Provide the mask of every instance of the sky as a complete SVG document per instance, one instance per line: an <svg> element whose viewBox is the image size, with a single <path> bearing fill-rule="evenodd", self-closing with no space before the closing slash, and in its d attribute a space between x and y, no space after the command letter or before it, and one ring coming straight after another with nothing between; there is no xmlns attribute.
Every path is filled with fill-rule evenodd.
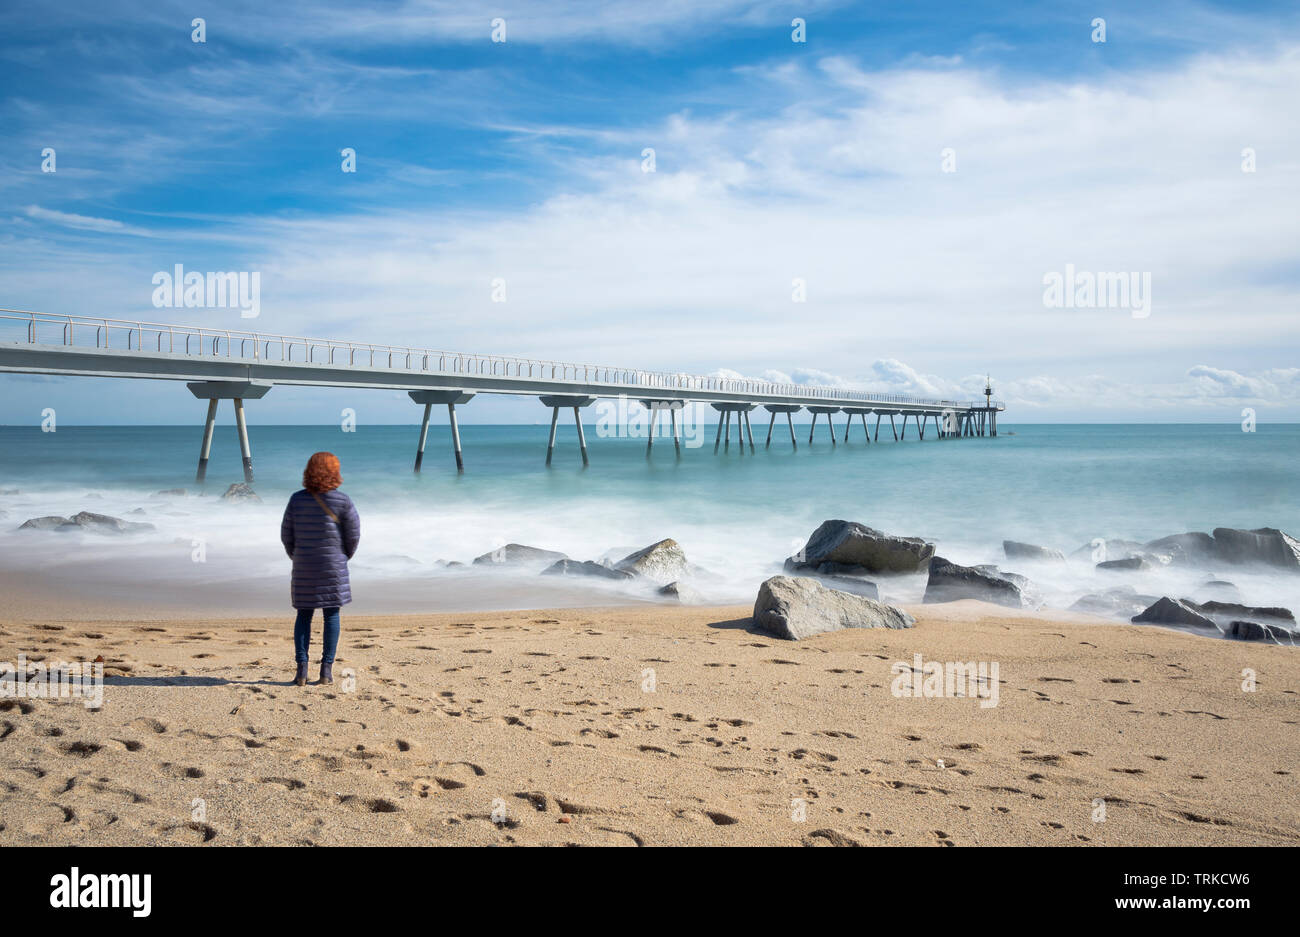
<svg viewBox="0 0 1300 937"><path fill-rule="evenodd" d="M1248 407L1263 421L1300 421L1300 4L1288 3L921 2L896 4L745 0L309 3L102 2L0 6L0 307L706 374L734 374L931 397L974 398L990 375L1009 422L1239 422ZM51 406L63 424L199 423L204 408L179 383L0 375L0 423L36 425ZM345 406L370 423L414 423L420 411L399 392L280 388L248 408L255 423L334 423ZM228 307L160 308L154 275L182 269L258 273L261 297L255 319ZM464 422L535 422L550 416L534 399L479 397L462 409Z"/></svg>

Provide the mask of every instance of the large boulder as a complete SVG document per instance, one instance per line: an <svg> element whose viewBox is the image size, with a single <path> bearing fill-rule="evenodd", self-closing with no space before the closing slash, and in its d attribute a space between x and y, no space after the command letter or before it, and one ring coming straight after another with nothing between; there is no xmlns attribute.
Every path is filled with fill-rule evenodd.
<svg viewBox="0 0 1300 937"><path fill-rule="evenodd" d="M1238 564L1257 564L1292 570L1300 570L1300 541L1277 529L1267 528L1248 530L1216 528L1213 533L1216 555L1223 562Z"/></svg>
<svg viewBox="0 0 1300 937"><path fill-rule="evenodd" d="M154 524L126 521L116 517L91 512L83 511L75 515L70 519L71 523L85 530L101 533L131 533L155 530Z"/></svg>
<svg viewBox="0 0 1300 937"><path fill-rule="evenodd" d="M1127 558L1103 561L1096 564L1096 569L1103 571L1138 571L1151 569L1152 565L1147 559L1141 556L1132 556Z"/></svg>
<svg viewBox="0 0 1300 937"><path fill-rule="evenodd" d="M1276 625L1242 620L1235 620L1230 622L1225 632L1227 636L1238 640L1259 641L1290 646L1294 646L1300 642L1300 636L1294 631L1288 630Z"/></svg>
<svg viewBox="0 0 1300 937"><path fill-rule="evenodd" d="M566 558L557 561L542 571L543 575L583 576L617 580L624 580L632 578L632 574L626 571L614 569L594 561L585 561L581 562Z"/></svg>
<svg viewBox="0 0 1300 937"><path fill-rule="evenodd" d="M683 550L675 540L664 539L626 556L614 565L616 569L663 584L671 582L687 576L691 571Z"/></svg>
<svg viewBox="0 0 1300 937"><path fill-rule="evenodd" d="M798 640L817 634L848 628L909 628L915 624L915 619L904 611L866 597L828 588L811 578L775 576L761 584L755 603L753 617L757 627L777 637Z"/></svg>
<svg viewBox="0 0 1300 937"><path fill-rule="evenodd" d="M1157 597L1139 594L1132 586L1120 586L1098 593L1083 595L1068 610L1129 621L1157 601Z"/></svg>
<svg viewBox="0 0 1300 937"><path fill-rule="evenodd" d="M1036 608L1036 599L1027 591L1028 580L1015 574L1004 573L991 566L977 568L961 566L937 555L930 560L929 575L923 601L927 603L937 603L968 599L974 599L1014 608Z"/></svg>
<svg viewBox="0 0 1300 937"><path fill-rule="evenodd" d="M1130 620L1135 623L1188 626L1197 628L1219 630L1212 618L1202 612L1199 606L1189 600L1162 597L1142 612Z"/></svg>
<svg viewBox="0 0 1300 937"><path fill-rule="evenodd" d="M1005 557L1010 560L1055 561L1062 561L1066 558L1061 551L1026 543L1009 540L1003 540L1003 548Z"/></svg>
<svg viewBox="0 0 1300 937"><path fill-rule="evenodd" d="M548 565L567 558L566 554L510 542L504 546L479 556L472 561L474 565L530 565L537 566Z"/></svg>
<svg viewBox="0 0 1300 937"><path fill-rule="evenodd" d="M801 553L794 561L799 568L816 568L827 563L858 567L869 573L908 573L920 571L934 554L934 545L919 538L893 536L857 523L843 520L826 520L813 532Z"/></svg>
<svg viewBox="0 0 1300 937"><path fill-rule="evenodd" d="M1213 600L1198 604L1197 608L1201 612L1221 623L1235 619L1247 619L1280 623L1286 626L1294 628L1296 624L1295 616L1289 609L1281 607L1252 607L1239 603Z"/></svg>
<svg viewBox="0 0 1300 937"><path fill-rule="evenodd" d="M261 503L263 499L246 483L232 483L221 496L221 500L231 503Z"/></svg>
<svg viewBox="0 0 1300 937"><path fill-rule="evenodd" d="M674 581L659 588L657 594L683 605L699 605L704 604L704 597L697 591L689 585L678 581Z"/></svg>
<svg viewBox="0 0 1300 937"><path fill-rule="evenodd" d="M1169 536L1150 541L1143 546L1144 552L1156 558L1165 565L1201 565L1212 562L1217 555L1215 542L1211 535L1201 532L1189 532Z"/></svg>
<svg viewBox="0 0 1300 937"><path fill-rule="evenodd" d="M29 518L20 525L18 529L48 530L53 529L70 528L76 526L72 521L65 517L54 515Z"/></svg>

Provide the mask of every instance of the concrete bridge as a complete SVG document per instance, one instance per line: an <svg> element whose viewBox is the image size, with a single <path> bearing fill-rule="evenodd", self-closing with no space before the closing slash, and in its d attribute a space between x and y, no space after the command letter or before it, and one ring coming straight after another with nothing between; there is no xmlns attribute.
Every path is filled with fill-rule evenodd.
<svg viewBox="0 0 1300 937"><path fill-rule="evenodd" d="M668 411L674 445L680 453L677 414L689 402L709 404L720 414L715 449L730 442L733 419L740 445L756 448L749 413L761 405L770 417L765 445L770 445L777 417L785 415L792 445L797 446L792 414L806 408L813 416L810 445L823 415L832 446L837 444L832 415L845 413L844 441L856 416L869 443L873 440L866 418L875 414L874 439L878 441L882 417L888 417L895 440L904 439L910 419L920 440L932 420L936 439L997 435L996 419L1003 406L986 386L983 401L959 401L876 394L835 388L577 364L497 355L467 354L400 346L276 335L250 331L57 315L0 308L0 372L185 381L196 398L209 401L196 480L204 481L219 400L233 401L246 481L254 480L244 401L260 399L276 384L405 390L423 410L414 467L421 470L432 406L447 406L457 470L464 468L456 408L481 393L535 396L552 411L546 461L551 464L560 409L573 410L583 465L589 462L580 413L599 398L636 398L650 411L649 453L664 411ZM894 417L902 417L901 434Z"/></svg>

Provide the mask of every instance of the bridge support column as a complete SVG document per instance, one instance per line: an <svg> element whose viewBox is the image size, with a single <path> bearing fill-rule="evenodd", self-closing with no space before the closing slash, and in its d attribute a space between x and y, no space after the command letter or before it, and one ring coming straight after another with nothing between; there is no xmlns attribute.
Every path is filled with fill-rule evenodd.
<svg viewBox="0 0 1300 937"><path fill-rule="evenodd" d="M430 390L426 391L408 391L408 396L416 403L424 406L414 470L418 474L421 470L432 404L445 404L448 410L449 426L453 452L458 473L465 471L456 409L456 405L467 403L475 396L474 392L461 390Z"/></svg>
<svg viewBox="0 0 1300 937"><path fill-rule="evenodd" d="M786 414L792 447L797 450L797 441L793 424L792 413L802 409L800 405L781 404L766 404L765 408L771 415L768 437L768 445L770 443L777 414Z"/></svg>
<svg viewBox="0 0 1300 937"><path fill-rule="evenodd" d="M204 483L213 439L218 400L214 398L209 400L203 437L195 481L199 484Z"/></svg>
<svg viewBox="0 0 1300 937"><path fill-rule="evenodd" d="M877 417L874 436L876 441L878 441L879 435L880 426L882 415L879 413L876 414Z"/></svg>
<svg viewBox="0 0 1300 937"><path fill-rule="evenodd" d="M243 405L244 399L261 399L271 388L271 383L251 381L205 381L188 383L187 387L196 398L209 401L195 483L204 483L215 426L215 418L219 400L228 398L233 401L245 483L252 483L254 479L249 441Z"/></svg>
<svg viewBox="0 0 1300 937"><path fill-rule="evenodd" d="M678 400L665 400L643 399L639 401L649 412L649 428L646 452L648 458L651 454L654 436L658 432L661 410L668 410L670 414L673 438L676 453L680 456L680 444L677 428L677 412L683 409L685 402Z"/></svg>
<svg viewBox="0 0 1300 937"><path fill-rule="evenodd" d="M423 413L414 466L414 472L418 474L420 472L427 438L428 428L431 411L431 404L427 403L423 405Z"/></svg>
<svg viewBox="0 0 1300 937"><path fill-rule="evenodd" d="M826 417L827 425L833 447L837 444L836 434L833 422L832 414L840 411L841 407L810 406L807 408L813 415L813 424L809 442L812 442L818 415L823 413Z"/></svg>
<svg viewBox="0 0 1300 937"><path fill-rule="evenodd" d="M997 415L997 411L995 410L990 413L991 425L991 435L994 437L998 436L996 423Z"/></svg>
<svg viewBox="0 0 1300 937"><path fill-rule="evenodd" d="M754 450L752 427L749 423L748 412L755 408L756 404L740 403L714 403L710 405L720 413L719 428L718 432L722 440L724 451L729 451L732 417L734 413L736 430L741 453L744 453L746 444L745 435L747 426L749 431L749 448ZM718 449L718 443L715 438L715 453Z"/></svg>
<svg viewBox="0 0 1300 937"><path fill-rule="evenodd" d="M776 412L771 412L770 416L769 429L764 447L769 449L773 432L776 416Z"/></svg>
<svg viewBox="0 0 1300 937"><path fill-rule="evenodd" d="M552 407L552 416L550 424L549 434L546 458L546 466L551 464L555 444L559 407Z"/></svg>
<svg viewBox="0 0 1300 937"><path fill-rule="evenodd" d="M797 441L792 421L792 414L787 411L787 419L789 427L792 444L792 448L797 449Z"/></svg>
<svg viewBox="0 0 1300 937"><path fill-rule="evenodd" d="M573 409L575 424L583 466L589 466L589 460L584 430L581 420L581 409L591 405L597 398L593 396L559 395L543 395L538 398L542 404L552 409L552 421L548 447L546 464L550 466L555 440L555 430L558 417L558 412L561 407Z"/></svg>
<svg viewBox="0 0 1300 937"><path fill-rule="evenodd" d="M916 419L920 440L923 441L925 432L926 424L928 417L924 414L918 414Z"/></svg>

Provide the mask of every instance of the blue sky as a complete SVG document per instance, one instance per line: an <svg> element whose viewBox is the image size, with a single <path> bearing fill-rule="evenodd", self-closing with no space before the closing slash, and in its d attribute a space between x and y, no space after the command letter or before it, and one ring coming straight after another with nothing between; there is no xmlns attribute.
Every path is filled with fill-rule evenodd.
<svg viewBox="0 0 1300 937"><path fill-rule="evenodd" d="M1300 420L1299 311L1300 7L1293 3L1046 3L782 4L751 0L607 4L534 0L528 3L88 4L9 6L0 14L0 306L247 329L236 310L155 308L152 275L173 269L259 271L263 287L257 330L707 373L730 372L927 395L971 395L989 371L1017 420L1237 420L1248 405L1264 420ZM179 385L0 376L0 423L34 423L52 405L63 423L194 422L200 408ZM416 408L397 394L285 389L256 404L259 422L333 422L345 405L370 422L414 421ZM1044 276L1066 270L1150 274L1149 316L1121 308L1054 308L1044 305ZM535 402L476 399L466 421L532 421L544 414ZM341 172L342 148L356 149L357 173ZM805 19L807 42L791 42L793 17ZM194 16L205 18L206 42L192 42ZM491 41L493 18L505 19L506 42ZM56 172L41 171L44 148L56 150ZM506 282L506 302L493 302L492 281ZM1094 18L1105 18L1106 42L1094 42ZM806 284L806 302L792 302L794 280ZM644 172L644 148L655 149L655 172ZM1255 172L1242 172L1245 149L1255 152Z"/></svg>

